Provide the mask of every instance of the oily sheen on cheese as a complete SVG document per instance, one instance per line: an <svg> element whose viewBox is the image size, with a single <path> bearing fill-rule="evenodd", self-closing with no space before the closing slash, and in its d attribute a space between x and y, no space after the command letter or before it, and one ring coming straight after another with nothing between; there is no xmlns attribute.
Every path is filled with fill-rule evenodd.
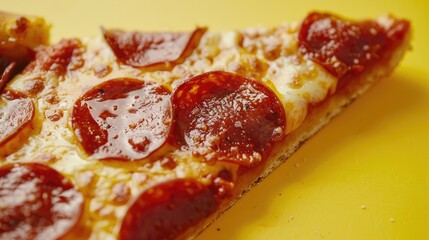
<svg viewBox="0 0 429 240"><path fill-rule="evenodd" d="M197 194L201 203L214 204L210 191L203 186L215 186L220 203L212 208L203 208L195 218L213 219L213 212L220 213L245 188L234 189L235 180L248 186L255 180L252 176L263 170L261 161L267 157L270 164L274 162L274 156L269 155L272 145L284 138L302 125L312 113L309 109L323 103L336 92L341 80L347 73L360 70L359 63L361 55L357 55L349 69L343 70L344 59L336 60L327 52L320 55L300 52L312 50L312 46L299 44L300 24L286 24L270 29L263 28L217 33L208 32L200 27L189 38L199 38L195 46L188 45L177 60L173 58L166 63L151 62L150 66L133 66L124 62L141 62L122 56L112 46L119 44L108 36L122 33L104 31L105 38L68 39L49 47L42 48L28 67L9 82L6 89L24 93L31 99L35 109L34 118L17 133L11 142L0 147L0 160L2 165L9 163L40 163L56 170L72 183L82 194L83 207L81 219L65 238L81 237L91 239L127 239L133 236L123 229L132 229L138 216L127 213L138 207L152 214L142 199L156 199L156 190L169 196L167 191L176 191L170 181L186 189L184 200ZM102 102L91 106L87 103L97 98L98 94L111 94L102 87L125 82L129 88L139 85L139 81L153 83L157 86L146 91L169 92L173 95L173 113L167 108L163 108L166 114L173 114L162 121L149 113L152 123L158 121L156 127L169 125L171 121L176 121L173 130L166 127L165 131L178 132L172 141L169 136L166 144L155 145L148 155L132 155L136 150L130 149L128 154L101 151L107 146L93 146L105 135L93 133L98 129L87 126L85 120L77 120L85 114L75 109L89 109L88 117L93 114L92 107L97 107L97 116L107 112L116 111L117 106ZM204 138L207 126L197 121L189 123L187 117L200 115L178 103L186 102L182 94L194 93L196 99L211 89L194 89L194 82L208 85L217 83L212 78L218 79L222 84L235 91L224 105L201 98L205 105L221 108L231 102L233 107L250 99L258 104L268 104L272 109L265 110L267 115L279 106L272 99L278 99L282 109L276 112L286 115L284 123L281 118L273 120L273 136L265 136L272 142L254 145L255 152L238 151L236 160L230 160L237 149L235 145L218 154L212 147L207 151L206 144L220 144L221 139L211 136ZM205 220L194 223L199 229L186 226L178 236L184 238L193 237L210 222ZM120 104L133 105L142 96L131 89L128 94L136 94L132 100L129 96ZM253 126L234 115L233 127ZM394 20L386 21L388 17L378 21L381 28L390 28ZM245 88L232 86L227 79L236 77ZM201 116L221 115L223 110L209 111ZM187 36L179 35L170 41L181 41ZM91 136L89 145L83 141L85 134ZM137 126L124 126L128 133ZM137 138L141 142L151 141L149 133L146 140ZM245 97L236 101L234 93ZM108 114L105 119L97 124L107 124ZM49 171L38 165L39 171ZM50 56L49 61L45 61L44 56ZM189 193L190 189L196 189L194 193ZM180 179L192 179L198 181L189 181ZM333 66L326 67L327 62ZM278 122L284 126L277 127ZM187 132L184 137L181 131Z"/></svg>

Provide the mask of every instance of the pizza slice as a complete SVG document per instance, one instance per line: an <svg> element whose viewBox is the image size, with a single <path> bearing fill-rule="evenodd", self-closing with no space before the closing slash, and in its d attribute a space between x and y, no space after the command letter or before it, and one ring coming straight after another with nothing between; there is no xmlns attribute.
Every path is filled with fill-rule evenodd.
<svg viewBox="0 0 429 240"><path fill-rule="evenodd" d="M33 49L39 45L44 45L48 44L49 34L49 27L43 18L26 16L28 17L2 12L0 10L0 86L0 90L4 88L8 80L13 77L16 73L23 69L27 63L31 60L34 54Z"/></svg>
<svg viewBox="0 0 429 240"><path fill-rule="evenodd" d="M65 39L54 45L37 47L28 65L1 90L0 111L0 239L193 239L238 199L289 157L295 150L348 104L375 83L390 74L410 46L410 25L408 21L387 16L375 20L353 21L328 13L312 12L299 24L287 24L272 28L253 28L218 33L199 27L189 32L161 32L153 33L103 29L101 38Z"/></svg>

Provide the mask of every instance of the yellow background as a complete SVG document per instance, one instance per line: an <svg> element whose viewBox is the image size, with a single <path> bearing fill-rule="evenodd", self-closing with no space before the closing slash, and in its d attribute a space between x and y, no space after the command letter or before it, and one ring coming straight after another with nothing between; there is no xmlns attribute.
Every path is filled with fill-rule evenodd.
<svg viewBox="0 0 429 240"><path fill-rule="evenodd" d="M152 0L148 1L104 0L97 1L85 0L64 1L54 0L48 1L20 0L8 1L0 0L0 6L2 10L43 16L53 24L52 33L53 43L64 37L100 35L99 26L116 27L131 30L182 30L191 29L196 25L207 25L212 30L233 29L256 26L274 26L282 22L302 19L308 11L316 9L336 12L353 18L374 17L387 12L410 19L413 24L414 33L413 50L409 52L395 73L355 102L303 146L284 164L246 196L198 238L208 240L253 239L429 239L429 49L429 0L384 0L337 1L331 0L258 1L250 0L194 0L182 1Z"/></svg>

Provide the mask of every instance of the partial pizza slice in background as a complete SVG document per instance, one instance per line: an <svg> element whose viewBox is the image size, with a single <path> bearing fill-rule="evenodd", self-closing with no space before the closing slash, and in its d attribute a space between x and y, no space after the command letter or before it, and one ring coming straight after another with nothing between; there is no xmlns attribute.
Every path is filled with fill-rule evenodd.
<svg viewBox="0 0 429 240"><path fill-rule="evenodd" d="M49 30L50 26L46 23L44 19L40 17L23 16L2 12L0 12L0 90L3 89L8 80L12 78L17 73L23 69L31 60L34 56L34 48L40 45L45 45L49 43Z"/></svg>

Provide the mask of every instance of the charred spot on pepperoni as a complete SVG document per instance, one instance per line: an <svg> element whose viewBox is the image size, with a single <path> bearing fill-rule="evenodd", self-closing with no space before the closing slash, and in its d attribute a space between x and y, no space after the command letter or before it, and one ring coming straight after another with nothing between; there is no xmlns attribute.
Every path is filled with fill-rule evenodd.
<svg viewBox="0 0 429 240"><path fill-rule="evenodd" d="M213 213L218 207L218 203L214 194L210 188L195 180L191 179L178 179L159 184L143 192L135 201L128 210L123 220L119 235L119 240L136 239L154 240L163 239L175 239L185 231Z"/></svg>
<svg viewBox="0 0 429 240"><path fill-rule="evenodd" d="M119 61L125 64L138 68L144 68L147 70L167 70L171 69L176 65L184 62L187 57L191 55L193 51L198 45L201 38L207 30L206 28L198 28L191 32L181 33L183 32L163 33L126 32L118 30L103 30L104 37L106 41Z"/></svg>
<svg viewBox="0 0 429 240"><path fill-rule="evenodd" d="M73 185L59 173L55 170L45 165L37 163L29 163L25 164L13 164L0 167L0 239L57 239L63 236L72 230L77 224L81 216L83 209L83 198L79 191L75 189Z"/></svg>
<svg viewBox="0 0 429 240"><path fill-rule="evenodd" d="M17 134L26 126L31 123L34 117L35 113L35 109L32 101L24 94L20 92L12 90L5 90L0 96L0 146L5 143L12 138Z"/></svg>
<svg viewBox="0 0 429 240"><path fill-rule="evenodd" d="M78 140L85 151L93 157L97 159L112 159L127 160L131 161L145 158L162 146L167 139L170 128L172 115L171 111L170 91L157 83L149 82L126 78L113 79L96 86L87 92L75 102L72 113L72 127Z"/></svg>
<svg viewBox="0 0 429 240"><path fill-rule="evenodd" d="M404 20L396 20L389 29L385 29L381 25L374 21L366 21L354 22L326 13L310 13L303 22L300 29L298 39L299 49L301 53L325 67L330 73L339 78L341 78L348 73L358 73L364 71L367 66L374 61L379 61L383 56L394 44L399 42L405 35L409 27L409 23Z"/></svg>
<svg viewBox="0 0 429 240"><path fill-rule="evenodd" d="M172 97L174 117L174 127L172 141L187 147L196 154L202 155L208 160L230 161L241 165L252 166L264 160L268 155L274 142L283 140L286 121L283 107L274 92L260 82L246 78L240 75L218 71L203 74L190 79L178 87Z"/></svg>
<svg viewBox="0 0 429 240"><path fill-rule="evenodd" d="M65 39L54 45L50 46L46 46L40 47L36 53L35 60L30 63L23 71L30 72L41 72L52 71L60 75L66 74L68 70L75 70L82 66L84 62L82 55L84 51L84 47L81 42L77 39Z"/></svg>

